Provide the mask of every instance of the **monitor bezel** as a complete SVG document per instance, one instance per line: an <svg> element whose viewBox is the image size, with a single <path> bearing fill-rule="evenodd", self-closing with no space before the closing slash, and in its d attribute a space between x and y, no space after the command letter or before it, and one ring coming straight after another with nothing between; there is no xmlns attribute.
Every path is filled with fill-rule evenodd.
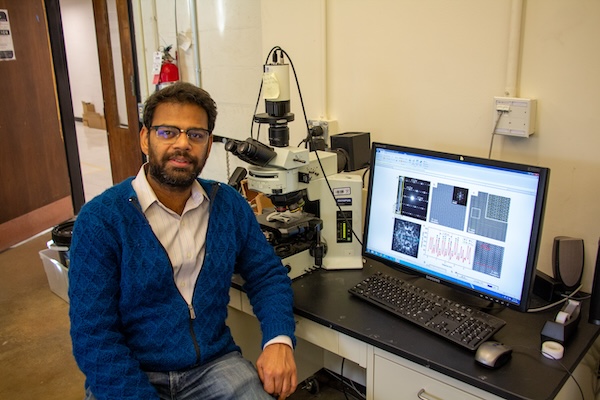
<svg viewBox="0 0 600 400"><path fill-rule="evenodd" d="M443 285L521 312L527 312L533 291L537 267L537 263L542 235L542 231L548 188L550 169L546 167L490 159L405 146L379 142L372 142L370 160L369 183L367 188L362 255L364 259L378 262L393 269L416 276L422 277ZM369 236L372 195L376 153L378 149L385 149L444 159L457 162L462 162L539 174L537 192L526 263L520 303L518 304L453 283L438 276L430 277L424 272L401 263L392 261L367 252L367 247Z"/></svg>

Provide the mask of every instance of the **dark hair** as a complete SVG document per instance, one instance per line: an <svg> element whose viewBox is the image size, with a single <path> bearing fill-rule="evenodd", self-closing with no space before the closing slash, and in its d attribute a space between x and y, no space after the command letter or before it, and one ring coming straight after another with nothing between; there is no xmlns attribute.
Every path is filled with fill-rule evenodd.
<svg viewBox="0 0 600 400"><path fill-rule="evenodd" d="M143 113L143 125L149 129L152 123L155 110L159 104L167 103L186 104L193 104L197 105L206 111L208 118L208 129L210 133L214 130L217 113L217 109L215 101L211 98L210 94L204 90L190 83L184 82L177 82L155 92L146 100Z"/></svg>

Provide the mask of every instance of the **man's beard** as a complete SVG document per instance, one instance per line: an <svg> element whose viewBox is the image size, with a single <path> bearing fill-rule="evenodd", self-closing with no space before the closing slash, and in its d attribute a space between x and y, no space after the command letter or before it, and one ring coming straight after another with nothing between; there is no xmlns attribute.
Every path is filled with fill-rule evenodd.
<svg viewBox="0 0 600 400"><path fill-rule="evenodd" d="M148 173L151 176L162 185L175 189L185 189L189 188L205 166L203 161L200 165L198 158L192 158L188 153L179 151L171 154L167 154L161 159L159 163L155 161L157 158L153 151L150 150L148 160L149 158L149 166ZM187 169L177 168L173 168L171 171L167 170L166 165L171 157L185 157L187 161L189 161L193 167L191 171Z"/></svg>

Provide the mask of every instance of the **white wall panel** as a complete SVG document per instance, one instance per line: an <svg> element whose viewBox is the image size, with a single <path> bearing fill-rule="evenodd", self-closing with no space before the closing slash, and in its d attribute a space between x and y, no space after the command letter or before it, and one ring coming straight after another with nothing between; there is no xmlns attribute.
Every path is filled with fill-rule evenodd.
<svg viewBox="0 0 600 400"><path fill-rule="evenodd" d="M72 98L75 117L81 118L83 113L82 101L94 103L97 112L103 114L103 99L95 31L92 4L92 0L60 0L61 13Z"/></svg>

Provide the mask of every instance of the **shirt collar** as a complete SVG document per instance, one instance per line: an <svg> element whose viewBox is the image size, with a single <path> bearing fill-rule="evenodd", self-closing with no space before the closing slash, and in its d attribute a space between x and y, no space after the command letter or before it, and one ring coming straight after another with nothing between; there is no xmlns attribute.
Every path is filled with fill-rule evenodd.
<svg viewBox="0 0 600 400"><path fill-rule="evenodd" d="M149 207L156 203L162 207L165 208L156 196L147 179L146 173L147 163L141 166L141 167L136 176L132 181L132 185L138 197L138 200L143 212L146 213ZM186 209L190 207L194 208L200 205L205 199L208 201L208 196L205 191L197 180L193 181L191 191L191 195L186 206Z"/></svg>

